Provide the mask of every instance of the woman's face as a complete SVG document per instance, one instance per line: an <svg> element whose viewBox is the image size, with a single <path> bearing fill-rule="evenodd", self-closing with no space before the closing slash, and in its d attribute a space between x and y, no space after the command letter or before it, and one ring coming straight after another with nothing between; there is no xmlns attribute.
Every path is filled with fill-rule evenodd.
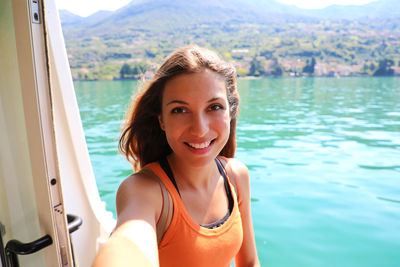
<svg viewBox="0 0 400 267"><path fill-rule="evenodd" d="M229 137L230 127L230 118L229 107L227 99L224 77L217 73L207 69L198 73L178 75L170 80L165 84L162 100L162 112L159 118L161 128L165 131L168 142L177 159L183 160L195 166L202 166L212 160L218 155L225 145Z"/></svg>

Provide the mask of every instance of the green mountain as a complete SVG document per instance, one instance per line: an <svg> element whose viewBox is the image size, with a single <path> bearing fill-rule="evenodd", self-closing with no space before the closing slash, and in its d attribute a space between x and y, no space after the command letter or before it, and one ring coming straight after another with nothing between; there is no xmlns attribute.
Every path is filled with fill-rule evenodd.
<svg viewBox="0 0 400 267"><path fill-rule="evenodd" d="M317 10L309 10L304 13L306 14L323 18L338 19L348 19L371 18L375 19L384 18L400 18L400 6L398 0L377 0L375 1L364 5L358 6L355 5L351 6L333 5L323 9Z"/></svg>
<svg viewBox="0 0 400 267"><path fill-rule="evenodd" d="M358 66L358 73L372 74L378 66L379 60L386 58L399 60L400 44L400 8L396 0L380 0L361 6L332 6L318 10L308 10L282 4L273 0L190 0L135 0L120 9L113 12L100 11L88 17L84 18L62 11L60 13L72 70L76 79L116 78L123 63L147 65L149 70L153 69L169 53L178 47L191 43L209 47L216 50L235 63L242 73L250 73L252 59L256 57L261 61L259 74L277 73L272 68L280 67L283 74L297 74L310 63L312 58L317 61L316 68L326 64L326 68L333 66L334 70L328 70L323 73L337 72L338 68ZM349 75L356 74L351 69Z"/></svg>
<svg viewBox="0 0 400 267"><path fill-rule="evenodd" d="M59 10L59 14L63 27L65 27L69 25L82 23L84 19L83 17L76 15L66 10Z"/></svg>
<svg viewBox="0 0 400 267"><path fill-rule="evenodd" d="M120 26L124 22L144 22L152 24L168 21L191 23L204 22L208 20L221 22L226 21L264 22L273 20L282 21L286 19L311 18L348 19L357 19L365 17L372 18L385 18L400 17L400 6L397 0L379 0L363 5L332 5L322 9L302 9L295 6L287 5L271 0L221 0L211 1L207 0L203 1L196 0L192 1L178 0L167 1L163 0L135 0L115 12L105 11L100 11L88 17L83 18L66 11L60 11L62 21L64 26L80 23L82 25L88 25L96 27L100 27L110 23L119 23ZM151 21L143 20L151 18Z"/></svg>
<svg viewBox="0 0 400 267"><path fill-rule="evenodd" d="M181 29L200 24L227 23L262 23L274 21L285 22L283 21L291 16L282 17L280 14L283 12L285 7L291 10L292 8L271 1L262 1L263 4L259 6L250 2L235 0L230 1L226 0L206 0L202 1L196 0L192 1L178 0L173 1L159 0L149 0L145 1L133 1L126 6L114 12L95 17L94 19L93 15L83 19L77 18L78 25L69 21L63 24L66 34L75 37L80 37L90 34L110 34L119 35L138 30L147 31L165 31Z"/></svg>

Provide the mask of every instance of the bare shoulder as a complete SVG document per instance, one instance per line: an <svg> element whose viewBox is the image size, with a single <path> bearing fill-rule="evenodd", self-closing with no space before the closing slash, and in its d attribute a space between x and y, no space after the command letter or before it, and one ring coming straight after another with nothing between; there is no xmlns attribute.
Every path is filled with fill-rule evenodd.
<svg viewBox="0 0 400 267"><path fill-rule="evenodd" d="M132 193L136 193L135 195L139 194L140 195L148 195L148 194L153 192L154 194L159 188L159 182L152 177L146 172L141 171L127 177L120 185L117 192L117 199L126 195L132 195Z"/></svg>
<svg viewBox="0 0 400 267"><path fill-rule="evenodd" d="M225 158L226 162L225 167L229 177L231 178L231 181L234 185L239 196L239 199L246 197L250 189L250 181L249 172L247 166L240 161L240 160L233 158Z"/></svg>
<svg viewBox="0 0 400 267"><path fill-rule="evenodd" d="M118 226L131 219L140 219L155 220L161 209L162 201L159 181L158 181L145 172L138 172L131 175L122 182L118 189L116 199L117 221L117 226Z"/></svg>
<svg viewBox="0 0 400 267"><path fill-rule="evenodd" d="M239 160L234 158L229 158L228 161L228 168L230 168L232 172L236 177L241 178L241 177L246 178L242 176L246 176L248 177L249 174L247 166Z"/></svg>

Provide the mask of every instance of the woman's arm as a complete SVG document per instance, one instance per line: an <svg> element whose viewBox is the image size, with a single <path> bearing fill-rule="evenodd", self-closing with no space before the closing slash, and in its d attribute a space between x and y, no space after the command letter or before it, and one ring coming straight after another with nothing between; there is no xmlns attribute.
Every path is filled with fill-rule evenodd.
<svg viewBox="0 0 400 267"><path fill-rule="evenodd" d="M247 168L244 164L239 161L235 159L230 159L227 165L227 170L230 170L230 176L236 186L237 191L238 195L239 205L239 210L240 210L243 228L243 242L241 247L238 253L235 258L235 267L254 266L260 266L259 260L257 254L253 227L251 215L251 207L250 184L250 180L249 173Z"/></svg>
<svg viewBox="0 0 400 267"><path fill-rule="evenodd" d="M162 202L159 183L152 179L148 179L144 174L136 174L127 178L120 186L117 193L116 203L117 211L117 225L115 230L107 242L101 247L92 267L120 267L134 266L155 267L159 266L158 259L158 250L156 234L156 222L161 210Z"/></svg>

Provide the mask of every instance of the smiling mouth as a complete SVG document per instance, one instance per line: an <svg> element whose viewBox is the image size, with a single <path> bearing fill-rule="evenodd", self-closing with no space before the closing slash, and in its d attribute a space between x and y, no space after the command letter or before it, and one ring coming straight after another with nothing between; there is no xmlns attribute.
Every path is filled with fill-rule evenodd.
<svg viewBox="0 0 400 267"><path fill-rule="evenodd" d="M215 140L214 138L213 140L201 143L189 143L185 142L185 144L192 148L197 149L203 149L209 147Z"/></svg>

